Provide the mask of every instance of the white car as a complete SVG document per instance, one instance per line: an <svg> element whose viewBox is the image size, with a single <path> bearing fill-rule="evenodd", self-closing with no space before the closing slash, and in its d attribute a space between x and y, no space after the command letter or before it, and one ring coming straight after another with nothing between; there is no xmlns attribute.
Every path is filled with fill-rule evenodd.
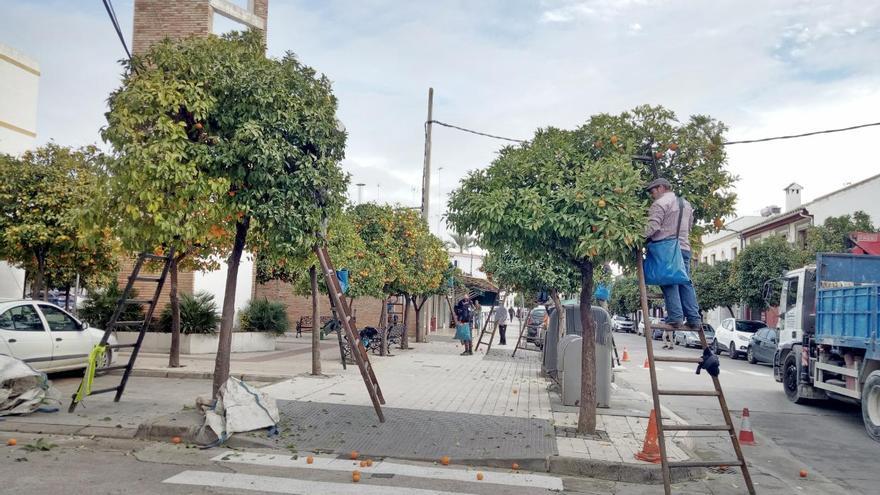
<svg viewBox="0 0 880 495"><path fill-rule="evenodd" d="M90 328L88 324L77 319L56 305L41 301L23 300L0 301L0 353L22 360L39 371L53 372L83 368L87 367L88 355L95 345L99 343L104 334L103 330ZM107 367L113 362L113 353L109 348L104 356L103 362L98 363L98 368ZM118 343L112 335L107 344L114 345Z"/></svg>
<svg viewBox="0 0 880 495"><path fill-rule="evenodd" d="M645 326L644 327L644 323L641 319L637 326L637 335L640 336L644 336ZM657 324L661 322L661 318L652 316L650 319L652 325Z"/></svg>
<svg viewBox="0 0 880 495"><path fill-rule="evenodd" d="M743 320L731 318L723 320L721 326L716 329L713 351L717 354L726 350L732 359L736 359L740 356L746 355L749 345L752 336L759 330L768 326L762 321Z"/></svg>

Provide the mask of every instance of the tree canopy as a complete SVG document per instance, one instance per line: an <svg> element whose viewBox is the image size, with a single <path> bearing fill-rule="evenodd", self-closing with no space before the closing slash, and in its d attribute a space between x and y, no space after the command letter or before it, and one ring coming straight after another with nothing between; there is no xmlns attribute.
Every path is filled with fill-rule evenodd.
<svg viewBox="0 0 880 495"><path fill-rule="evenodd" d="M793 248L783 236L774 236L758 242L750 244L743 249L734 262L732 280L738 299L752 308L761 310L766 309L771 301L778 301L781 285L777 279L782 276L784 272L801 264L802 254ZM765 300L764 283L771 281L770 287L771 291Z"/></svg>
<svg viewBox="0 0 880 495"><path fill-rule="evenodd" d="M739 302L739 294L733 282L733 262L725 260L718 261L713 265L702 263L697 265L692 272L692 279L701 311L707 311L719 307L725 307L733 314L732 307Z"/></svg>
<svg viewBox="0 0 880 495"><path fill-rule="evenodd" d="M857 231L866 232L874 232L876 229L869 215L863 211L859 210L850 215L826 218L821 226L812 226L808 228L807 233L806 254L807 258L806 262L815 262L815 253L840 253L848 251L849 234Z"/></svg>

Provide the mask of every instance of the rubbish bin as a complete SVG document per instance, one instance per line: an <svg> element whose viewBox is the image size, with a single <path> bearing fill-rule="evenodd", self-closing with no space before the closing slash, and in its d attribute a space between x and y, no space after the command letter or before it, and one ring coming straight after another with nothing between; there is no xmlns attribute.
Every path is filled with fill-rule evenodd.
<svg viewBox="0 0 880 495"><path fill-rule="evenodd" d="M559 352L559 366L558 375L560 379L562 400L564 406L574 406L578 405L581 393L582 351L582 337L577 335L567 335L560 341Z"/></svg>

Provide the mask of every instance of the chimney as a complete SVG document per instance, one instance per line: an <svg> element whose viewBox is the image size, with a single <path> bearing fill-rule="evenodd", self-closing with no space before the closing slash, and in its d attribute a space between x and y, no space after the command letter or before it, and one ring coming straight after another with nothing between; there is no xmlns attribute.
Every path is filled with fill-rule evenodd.
<svg viewBox="0 0 880 495"><path fill-rule="evenodd" d="M801 194L803 187L796 183L792 183L784 189L786 194L785 199L785 212L791 211L801 206Z"/></svg>

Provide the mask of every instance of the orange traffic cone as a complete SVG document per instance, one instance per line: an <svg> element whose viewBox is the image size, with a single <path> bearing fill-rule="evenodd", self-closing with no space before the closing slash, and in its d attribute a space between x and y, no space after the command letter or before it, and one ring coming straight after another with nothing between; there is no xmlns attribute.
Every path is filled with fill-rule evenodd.
<svg viewBox="0 0 880 495"><path fill-rule="evenodd" d="M756 444L753 432L750 423L750 414L748 408L743 408L741 428L739 436L739 440L740 444L750 445L754 445Z"/></svg>
<svg viewBox="0 0 880 495"><path fill-rule="evenodd" d="M621 360L623 362L630 362L630 358L628 352L628 350L625 346L624 348Z"/></svg>
<svg viewBox="0 0 880 495"><path fill-rule="evenodd" d="M651 367L649 365L649 361L647 357L646 358L644 362L643 368L647 369L647 368Z"/></svg>
<svg viewBox="0 0 880 495"><path fill-rule="evenodd" d="M659 448L657 423L656 422L655 412L652 408L650 415L648 426L645 437L642 450L635 454L636 459L652 463L659 463L661 459Z"/></svg>

